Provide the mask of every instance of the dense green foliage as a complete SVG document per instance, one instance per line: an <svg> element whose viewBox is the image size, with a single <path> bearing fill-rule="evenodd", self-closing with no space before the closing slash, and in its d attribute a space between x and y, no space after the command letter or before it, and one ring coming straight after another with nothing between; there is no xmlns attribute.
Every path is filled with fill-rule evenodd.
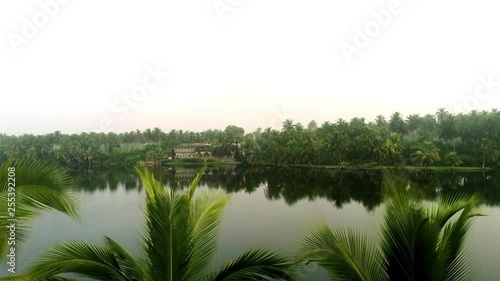
<svg viewBox="0 0 500 281"><path fill-rule="evenodd" d="M217 158L228 158L238 154L238 145L243 139L244 129L234 126L228 126L224 131L218 130L209 130L199 133L172 130L168 134L157 128L144 130L143 133L139 130L120 134L112 133L85 133L66 135L58 131L44 135L34 135L10 136L0 133L0 163L8 159L41 159L71 167L90 167L101 164L134 165L139 161L147 161L159 163L163 159L168 158L173 147L183 143L211 143L213 148L212 155Z"/></svg>
<svg viewBox="0 0 500 281"><path fill-rule="evenodd" d="M386 281L392 280L405 281L421 280L438 281L451 281L472 280L467 264L467 258L464 243L474 217L481 215L476 211L482 202L476 195L468 196L455 193L441 195L435 203L424 202L425 194L418 188L412 187L407 181L391 177L386 177L384 190L385 212L379 239L373 239L368 235L355 230L337 226L332 229L323 223L315 228L303 239L300 259L315 261L329 273L333 280Z"/></svg>
<svg viewBox="0 0 500 281"><path fill-rule="evenodd" d="M288 119L284 122L281 130L261 129L245 134L244 129L230 124L225 130L209 130L201 132L180 131L174 130L167 133L158 128L122 133L86 133L67 135L57 132L40 136L29 135L15 136L0 135L0 161L25 157L36 159L48 159L71 167L82 166L86 167L104 163L113 164L135 164L138 160L158 162L168 157L173 146L184 143L210 143L212 147L212 156L221 159L231 158L246 164L286 165L390 166L411 165L426 167L433 165L455 167L460 165L482 167L497 167L500 154L500 112L496 110L479 112L475 111L465 114L452 114L440 108L435 115L420 116L416 113L405 118L398 112L392 114L388 121L381 114L372 122L366 122L364 118L354 118L349 121L339 119L335 123L325 122L319 127L315 121L310 122L307 127Z"/></svg>
<svg viewBox="0 0 500 281"><path fill-rule="evenodd" d="M354 118L348 122L341 119L334 123L325 122L319 128L314 121L306 127L299 123L294 124L291 120L284 121L282 131L270 130L258 131L246 136L242 149L249 163L269 163L289 165L299 164L342 165L387 165L391 166L406 165L417 165L426 167L432 164L454 166L462 164L469 166L496 166L500 150L500 113L496 110L453 115L440 108L435 116L431 115L421 116L414 114L405 119L397 112L393 114L388 121L384 117L379 115L374 122L367 123L363 118Z"/></svg>

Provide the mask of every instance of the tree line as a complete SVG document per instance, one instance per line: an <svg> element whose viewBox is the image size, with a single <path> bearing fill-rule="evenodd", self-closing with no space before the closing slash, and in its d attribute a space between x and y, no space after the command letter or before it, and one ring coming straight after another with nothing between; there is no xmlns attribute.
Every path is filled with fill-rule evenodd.
<svg viewBox="0 0 500 281"><path fill-rule="evenodd" d="M165 132L158 128L119 133L96 133L64 134L59 131L44 135L35 135L27 134L19 136L0 134L0 162L9 159L31 159L48 160L72 167L84 166L89 167L100 164L114 163L121 164L133 164L140 160L158 162L171 156L170 151L174 146L184 143L210 143L212 148L212 156L216 158L231 157L244 164L255 165L294 166L300 165L385 166L417 165L426 168L430 165L449 166L467 166L486 167L499 166L498 159L500 155L500 111L496 110L453 114L440 107L434 115L428 114L423 116L412 114L405 117L400 112L395 112L387 119L381 115L369 122L359 116L350 120L339 119L334 122L327 121L320 125L315 120L306 125L290 120L284 120L281 130L268 128L246 133L243 128L231 124L223 130L211 129L200 132L177 130Z"/></svg>

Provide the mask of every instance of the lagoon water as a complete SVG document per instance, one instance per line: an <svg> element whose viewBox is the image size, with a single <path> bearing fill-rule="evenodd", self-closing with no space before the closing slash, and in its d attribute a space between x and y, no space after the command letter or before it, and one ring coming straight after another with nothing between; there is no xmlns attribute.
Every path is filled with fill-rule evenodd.
<svg viewBox="0 0 500 281"><path fill-rule="evenodd" d="M220 236L220 247L214 261L214 266L221 265L226 259L234 258L250 247L269 246L293 251L304 230L319 220L324 220L331 226L355 226L373 235L377 234L383 211L381 188L381 176L379 172L330 171L303 169L289 169L283 170L261 169L244 170L234 167L222 167L209 169L199 185L203 189L219 189L231 194L231 201L224 214ZM41 251L48 246L59 241L71 239L100 242L105 234L123 245L135 256L139 253L139 242L143 222L142 209L144 198L144 190L133 170L103 170L73 174L80 188L73 190L80 195L84 203L81 221L77 222L55 212L47 213L33 221L31 235L18 257L18 269L22 270ZM411 183L425 189L430 199L435 198L441 192L450 190L468 193L478 192L486 198L487 203L481 210L489 216L477 218L471 230L467 243L470 262L474 280L489 281L499 281L500 271L498 264L500 256L500 177L492 173L406 173ZM193 168L158 168L153 171L160 182L175 188L186 189L198 170ZM310 280L330 280L323 270L311 263L307 269ZM3 265L0 269L1 277L7 274ZM77 280L89 280L78 276Z"/></svg>

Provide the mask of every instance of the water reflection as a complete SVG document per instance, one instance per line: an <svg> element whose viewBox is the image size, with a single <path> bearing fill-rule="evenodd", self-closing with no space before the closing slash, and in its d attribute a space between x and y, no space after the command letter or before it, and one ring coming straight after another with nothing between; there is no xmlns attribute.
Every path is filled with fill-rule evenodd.
<svg viewBox="0 0 500 281"><path fill-rule="evenodd" d="M382 203L382 173L378 171L341 171L310 169L288 169L258 168L246 169L236 166L208 167L200 183L211 188L222 189L230 194L242 191L249 193L255 192L260 186L265 186L265 197L270 200L283 200L289 205L293 205L302 199L313 201L319 198L323 198L332 203L336 208L340 209L346 204L353 202L359 202L370 212ZM494 206L500 206L500 185L498 174L493 172L483 173L445 173L399 172L404 179L408 180L411 185L420 188L426 192L428 199L432 200L436 198L440 192L450 192L459 191L470 194L476 192L484 196L487 205ZM109 189L115 191L122 184L127 191L133 190L142 191L142 185L134 169L122 170L99 170L73 173L79 186L87 192ZM200 168L172 168L159 167L151 169L160 182L175 189L183 189L188 187Z"/></svg>
<svg viewBox="0 0 500 281"><path fill-rule="evenodd" d="M268 168L248 169L232 166L208 168L201 180L202 188L221 189L232 194L230 203L225 212L221 227L219 251L214 259L214 265L236 257L248 248L263 245L292 250L295 244L293 239L301 237L301 229L308 226L316 219L322 219L331 226L351 226L373 235L377 234L383 211L382 204L382 174L377 171L342 171L303 169L272 169ZM139 242L142 232L143 218L144 189L134 169L111 169L72 173L79 186L77 191L85 203L81 223L55 212L49 213L37 219L33 225L33 237L19 256L19 265L24 267L45 248L59 241L73 239L101 242L104 235L114 238L135 256L139 254ZM408 181L411 185L425 190L429 199L435 198L443 192L461 191L467 193L480 192L490 206L500 206L499 174L490 173L404 173L402 179ZM500 246L493 241L500 235L500 207L484 209L487 216L477 220L472 227L470 239L470 258L475 280L497 280L500 273L495 263L500 252ZM187 189L200 168L174 168L157 167L152 169L155 176L163 184L179 189ZM310 272L310 280L316 281L329 280L321 269ZM5 266L0 265L0 277L5 271Z"/></svg>

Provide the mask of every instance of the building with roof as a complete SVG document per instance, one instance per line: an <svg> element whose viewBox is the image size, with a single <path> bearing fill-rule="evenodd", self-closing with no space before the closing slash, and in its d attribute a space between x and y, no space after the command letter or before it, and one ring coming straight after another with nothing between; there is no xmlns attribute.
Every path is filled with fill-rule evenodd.
<svg viewBox="0 0 500 281"><path fill-rule="evenodd" d="M181 144L174 147L173 150L175 154L175 158L179 159L188 158L211 158L212 150L211 145L208 143L192 143L188 144Z"/></svg>

